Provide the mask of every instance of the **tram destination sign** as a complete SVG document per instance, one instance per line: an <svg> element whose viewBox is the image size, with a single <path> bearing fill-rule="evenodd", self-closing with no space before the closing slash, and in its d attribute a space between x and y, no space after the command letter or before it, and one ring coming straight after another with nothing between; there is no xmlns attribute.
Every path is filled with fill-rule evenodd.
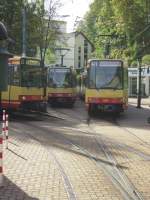
<svg viewBox="0 0 150 200"><path fill-rule="evenodd" d="M39 59L25 58L21 58L21 59L20 63L24 65L32 65L32 66L34 65L38 66L36 65L40 65L40 60Z"/></svg>
<svg viewBox="0 0 150 200"><path fill-rule="evenodd" d="M104 67L121 67L122 65L122 61L120 60L95 60L91 61L91 66Z"/></svg>
<svg viewBox="0 0 150 200"><path fill-rule="evenodd" d="M65 73L70 72L70 69L66 69L58 68L53 70L57 73Z"/></svg>

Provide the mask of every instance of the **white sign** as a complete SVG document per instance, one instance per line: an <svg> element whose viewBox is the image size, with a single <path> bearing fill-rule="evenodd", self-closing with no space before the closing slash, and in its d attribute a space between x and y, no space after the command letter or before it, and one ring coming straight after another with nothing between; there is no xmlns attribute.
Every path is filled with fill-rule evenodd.
<svg viewBox="0 0 150 200"><path fill-rule="evenodd" d="M50 71L57 73L65 73L70 72L70 69L65 69L61 68L63 69L59 68L60 69L56 68L58 69L50 69Z"/></svg>
<svg viewBox="0 0 150 200"><path fill-rule="evenodd" d="M138 73L138 68L128 68L128 76L131 77L137 77ZM150 76L150 68L146 67L147 68L141 68L141 75L144 76Z"/></svg>
<svg viewBox="0 0 150 200"><path fill-rule="evenodd" d="M122 66L122 62L121 61L111 60L105 60L107 61L103 60L95 60L91 61L91 66L100 67L121 67Z"/></svg>

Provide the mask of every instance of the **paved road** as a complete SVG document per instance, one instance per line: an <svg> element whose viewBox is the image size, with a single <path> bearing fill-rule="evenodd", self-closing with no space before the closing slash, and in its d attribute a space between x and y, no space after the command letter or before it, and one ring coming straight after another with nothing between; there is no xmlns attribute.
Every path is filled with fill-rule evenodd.
<svg viewBox="0 0 150 200"><path fill-rule="evenodd" d="M150 147L149 124L146 122L150 112L149 107L137 109L133 105L129 107L128 112L118 118L107 116L99 116L89 119L82 103L78 102L74 109L58 108L50 108L49 111L54 117L30 116L20 116L13 118L10 124L10 132L9 149L4 151L4 187L0 189L0 199L5 200L49 200L53 199L60 200L66 199L71 200L84 200L99 199L116 200L127 199L127 195L115 180L117 176L117 170L126 177L129 182L133 185L135 190L143 199L150 200L150 194L149 190L150 186L150 167L149 163L150 157ZM104 145L107 150L108 156L104 152ZM118 167L113 163L116 162ZM116 174L114 178L112 174Z"/></svg>

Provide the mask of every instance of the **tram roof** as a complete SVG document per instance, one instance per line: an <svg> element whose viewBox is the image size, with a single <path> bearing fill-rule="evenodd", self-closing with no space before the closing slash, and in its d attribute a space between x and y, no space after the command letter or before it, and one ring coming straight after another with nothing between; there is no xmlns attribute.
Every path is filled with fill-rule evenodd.
<svg viewBox="0 0 150 200"><path fill-rule="evenodd" d="M90 59L89 58L88 63L86 67L87 68L91 67L88 65L93 61L95 61L106 62L104 61L108 62L112 61L113 62L119 62L123 64L123 60L119 59L99 59L93 58L95 59Z"/></svg>
<svg viewBox="0 0 150 200"><path fill-rule="evenodd" d="M89 58L88 63L92 61L118 61L123 62L123 60L119 59L102 59L92 58L94 59L90 59Z"/></svg>
<svg viewBox="0 0 150 200"><path fill-rule="evenodd" d="M40 59L38 58L33 57L21 56L15 56L11 58L9 58L9 63L12 64L20 64L20 60L24 58L24 59L35 60L40 61Z"/></svg>

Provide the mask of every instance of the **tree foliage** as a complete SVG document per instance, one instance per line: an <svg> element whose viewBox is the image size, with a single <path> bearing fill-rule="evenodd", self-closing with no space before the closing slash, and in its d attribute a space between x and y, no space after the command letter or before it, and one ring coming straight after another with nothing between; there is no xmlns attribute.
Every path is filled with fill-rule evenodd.
<svg viewBox="0 0 150 200"><path fill-rule="evenodd" d="M38 48L39 50L41 59L45 58L47 54L47 49L51 48L48 52L49 55L52 51L51 45L52 46L53 46L57 37L58 33L57 29L55 25L54 18L55 17L57 13L57 9L60 5L58 0L49 0L49 8L46 10L44 6L45 4L45 0L36 0L32 1L22 0L1 0L0 3L0 18L3 23L4 23L8 30L9 38L10 36L13 40L15 42L9 45L9 50L15 54L19 54L19 56L22 52L22 9L25 8L26 14L26 34L27 52L27 56L35 56L37 53Z"/></svg>
<svg viewBox="0 0 150 200"><path fill-rule="evenodd" d="M150 13L150 2L145 0L95 0L90 6L90 10L86 14L83 21L81 26L78 28L85 33L94 44L96 49L95 56L102 57L104 52L104 50L108 43L111 45L111 52L110 57L117 58L123 58L128 60L129 64L134 60L138 58L142 57L146 54L150 53L150 25L148 21L148 13Z"/></svg>

